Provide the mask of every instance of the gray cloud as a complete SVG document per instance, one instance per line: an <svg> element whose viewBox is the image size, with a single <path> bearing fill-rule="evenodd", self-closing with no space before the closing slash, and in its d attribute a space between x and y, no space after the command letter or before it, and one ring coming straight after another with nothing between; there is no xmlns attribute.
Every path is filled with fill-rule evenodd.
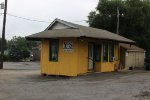
<svg viewBox="0 0 150 100"><path fill-rule="evenodd" d="M99 0L8 0L8 13L19 16L31 19L41 20L50 22L54 20L55 18L59 18L64 20L72 22L76 21L87 20L88 13L92 10L94 10ZM11 39L14 36L24 36L28 35L44 30L49 24L50 23L45 23L35 22L24 20L12 17L12 16L7 15L7 19L6 36L7 39ZM0 33L2 30L2 20L3 18L0 14ZM83 21L84 22L74 22L83 25L88 25L87 23ZM1 3L4 0L0 0ZM2 10L0 10L0 13L2 13Z"/></svg>

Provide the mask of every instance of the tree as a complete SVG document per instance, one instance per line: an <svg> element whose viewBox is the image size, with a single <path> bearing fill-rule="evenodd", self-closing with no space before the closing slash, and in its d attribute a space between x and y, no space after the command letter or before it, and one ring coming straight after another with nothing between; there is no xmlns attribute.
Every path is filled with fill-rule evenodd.
<svg viewBox="0 0 150 100"><path fill-rule="evenodd" d="M137 42L138 45L148 51L150 50L150 44L149 46L150 40L150 0L100 0L95 11L92 11L89 13L88 20L89 25L92 27L103 29L116 33L117 19L117 7L119 8L120 14L120 23L119 34L123 36L131 39Z"/></svg>
<svg viewBox="0 0 150 100"><path fill-rule="evenodd" d="M20 37L12 37L14 38L9 41L8 42L8 53L10 60L15 61L21 61L23 59L30 57L30 52L32 47L38 45L38 43L34 42L30 42L25 39L26 38Z"/></svg>

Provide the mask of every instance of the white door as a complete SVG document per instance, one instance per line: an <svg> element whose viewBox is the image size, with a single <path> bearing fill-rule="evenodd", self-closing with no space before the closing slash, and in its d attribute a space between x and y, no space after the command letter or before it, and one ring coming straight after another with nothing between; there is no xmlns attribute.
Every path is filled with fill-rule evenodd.
<svg viewBox="0 0 150 100"><path fill-rule="evenodd" d="M90 43L88 46L88 68L89 70L93 70L94 68L94 44Z"/></svg>

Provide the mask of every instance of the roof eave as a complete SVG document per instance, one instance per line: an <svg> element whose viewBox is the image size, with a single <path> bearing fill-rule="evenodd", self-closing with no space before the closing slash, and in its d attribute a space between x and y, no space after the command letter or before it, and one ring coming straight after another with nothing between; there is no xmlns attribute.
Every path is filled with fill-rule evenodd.
<svg viewBox="0 0 150 100"><path fill-rule="evenodd" d="M26 37L25 36L26 40L33 41L40 41L44 39L53 39L66 38L80 38L78 37Z"/></svg>
<svg viewBox="0 0 150 100"><path fill-rule="evenodd" d="M42 38L34 38L30 37L26 37L25 36L26 40L31 41L41 41Z"/></svg>
<svg viewBox="0 0 150 100"><path fill-rule="evenodd" d="M80 36L78 37L71 37L74 38L85 38L96 39L106 41L104 40L110 41L114 41L119 43L123 43L130 44L132 45L137 43L133 41L134 42L126 41L122 41L110 39L96 38L84 36ZM53 39L56 38L54 39L63 38L72 38L70 37L32 37L28 36L24 38L28 39L26 40L33 41L41 41L43 39Z"/></svg>
<svg viewBox="0 0 150 100"><path fill-rule="evenodd" d="M130 45L135 44L137 43L135 41L131 41L130 43L130 41L126 41L116 40L110 39L98 38L91 37L83 36L79 36L83 38L84 38L97 39L110 41L113 41L121 43L132 44Z"/></svg>

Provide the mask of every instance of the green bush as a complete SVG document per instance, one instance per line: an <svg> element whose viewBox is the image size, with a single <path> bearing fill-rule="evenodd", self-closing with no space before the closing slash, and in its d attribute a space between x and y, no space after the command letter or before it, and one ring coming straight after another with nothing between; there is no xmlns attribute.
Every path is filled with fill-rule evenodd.
<svg viewBox="0 0 150 100"><path fill-rule="evenodd" d="M4 55L4 56L3 60L6 61L10 61L9 56L8 55ZM0 61L1 59L1 54L0 56Z"/></svg>
<svg viewBox="0 0 150 100"><path fill-rule="evenodd" d="M10 61L9 56L8 55L4 55L4 61Z"/></svg>
<svg viewBox="0 0 150 100"><path fill-rule="evenodd" d="M30 51L28 45L28 43L26 39L22 37L15 37L9 41L8 42L8 52L9 60L12 61L22 61L22 60L30 57Z"/></svg>

